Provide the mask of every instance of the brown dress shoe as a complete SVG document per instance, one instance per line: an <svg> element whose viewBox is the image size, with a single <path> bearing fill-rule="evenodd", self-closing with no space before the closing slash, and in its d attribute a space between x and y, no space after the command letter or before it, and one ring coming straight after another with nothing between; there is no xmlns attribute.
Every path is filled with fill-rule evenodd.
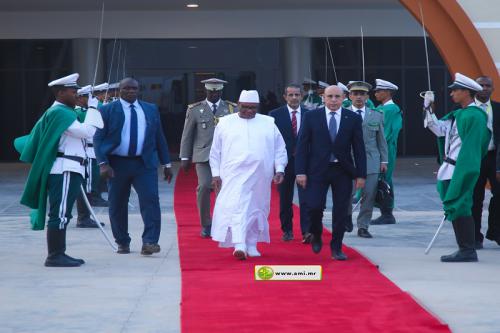
<svg viewBox="0 0 500 333"><path fill-rule="evenodd" d="M117 253L120 254L128 254L130 253L130 249L129 245L123 245L119 244L118 247Z"/></svg>
<svg viewBox="0 0 500 333"><path fill-rule="evenodd" d="M158 244L148 243L144 243L141 250L141 254L144 255L152 255L153 253L157 253L161 250L159 245Z"/></svg>

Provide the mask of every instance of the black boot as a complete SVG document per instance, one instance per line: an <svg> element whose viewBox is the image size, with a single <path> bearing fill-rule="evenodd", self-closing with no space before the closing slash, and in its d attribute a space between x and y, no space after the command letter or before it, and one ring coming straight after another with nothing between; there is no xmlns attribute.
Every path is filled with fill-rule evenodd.
<svg viewBox="0 0 500 333"><path fill-rule="evenodd" d="M48 256L45 262L45 267L77 267L81 265L81 262L77 261L77 260L65 255L65 235L66 237L65 229L57 229L47 228L47 236Z"/></svg>
<svg viewBox="0 0 500 333"><path fill-rule="evenodd" d="M475 230L473 217L462 217L458 218L452 222L459 250L449 255L442 256L441 259L442 262L474 262L478 261L477 253L475 249Z"/></svg>
<svg viewBox="0 0 500 333"><path fill-rule="evenodd" d="M90 217L90 212L86 205L84 201L83 195L82 194L77 198L76 202L77 210L78 214L76 227L79 228L98 228L97 222ZM101 223L101 226L104 226L104 223Z"/></svg>
<svg viewBox="0 0 500 333"><path fill-rule="evenodd" d="M65 257L77 262L81 264L81 265L86 263L85 262L84 260L79 258L75 258L70 256L65 253L66 249L66 233L67 225L66 223L64 230L64 252L63 250L64 254Z"/></svg>
<svg viewBox="0 0 500 333"><path fill-rule="evenodd" d="M394 224L396 223L395 217L393 215L393 208L384 208L380 207L381 212L381 216L376 219L373 220L369 223L372 225Z"/></svg>

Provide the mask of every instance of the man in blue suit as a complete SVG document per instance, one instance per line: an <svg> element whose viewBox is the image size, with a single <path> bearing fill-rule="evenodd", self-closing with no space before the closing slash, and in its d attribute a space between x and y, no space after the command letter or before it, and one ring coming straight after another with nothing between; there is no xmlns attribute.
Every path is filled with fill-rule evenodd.
<svg viewBox="0 0 500 333"><path fill-rule="evenodd" d="M94 135L94 144L96 157L100 167L100 173L103 178L108 179L109 188L108 193L110 222L115 240L118 245L118 253L130 253L130 243L131 239L128 233L128 202L132 185L138 194L141 214L144 222L144 231L142 235L143 244L141 254L150 255L161 251L158 243L161 227L161 216L159 202L157 169L159 164L164 166L163 172L165 180L170 183L172 176L171 167L167 144L162 128L157 106L138 100L139 83L133 78L125 78L120 83L120 99L104 106L100 110L105 126Z"/></svg>
<svg viewBox="0 0 500 333"><path fill-rule="evenodd" d="M298 134L306 110L300 106L303 95L301 86L297 84L290 84L285 87L283 96L287 104L268 113L275 119L275 123L279 130L285 142L287 151L288 163L285 172L284 181L278 187L280 195L280 214L281 228L283 232L282 241L290 241L294 239L293 232L293 202L295 179L295 153ZM298 192L300 208L300 223L302 234L302 243L310 243L312 239L305 203L305 199L304 190L298 186Z"/></svg>
<svg viewBox="0 0 500 333"><path fill-rule="evenodd" d="M353 180L356 179L356 188L363 188L366 177L366 158L362 128L362 118L353 112L342 107L343 91L337 86L331 86L325 89L324 97L325 107L306 113L300 130L295 159L297 184L306 189L306 198L313 237L312 244L313 253L320 253L322 246L322 223L323 213L329 186L333 191L332 230L332 239L330 244L333 260L347 260L346 256L342 251L342 243L348 220L348 208L351 203Z"/></svg>

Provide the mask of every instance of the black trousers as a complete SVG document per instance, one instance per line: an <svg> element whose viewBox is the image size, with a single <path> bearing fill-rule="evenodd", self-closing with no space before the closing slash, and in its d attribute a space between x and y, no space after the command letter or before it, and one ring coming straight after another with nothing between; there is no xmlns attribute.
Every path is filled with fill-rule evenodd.
<svg viewBox="0 0 500 333"><path fill-rule="evenodd" d="M480 174L474 190L472 213L475 225L475 240L478 242L482 242L484 238L483 234L481 232L481 220L483 207L483 203L485 195L485 186L488 179L490 181L492 197L490 200L488 209L489 213L487 234L488 238L496 239L500 239L500 218L499 214L500 204L500 185L496 180L496 151L489 151L482 161L481 165Z"/></svg>
<svg viewBox="0 0 500 333"><path fill-rule="evenodd" d="M295 172L294 159L291 157L285 170L284 180L278 187L280 198L280 214L281 228L283 232L293 231L293 201L296 176ZM297 186L299 200L300 214L300 224L302 235L310 230L310 226L305 199L305 193L303 187Z"/></svg>
<svg viewBox="0 0 500 333"><path fill-rule="evenodd" d="M306 198L311 226L311 233L316 237L320 237L322 233L323 227L322 221L324 208L325 208L328 189L331 188L332 192L333 207L332 212L332 240L330 244L332 250L337 251L341 249L343 239L345 231L345 226L348 219L348 208L351 203L351 197L353 185L352 177L337 163L330 164L327 179L323 181L308 179L306 189Z"/></svg>

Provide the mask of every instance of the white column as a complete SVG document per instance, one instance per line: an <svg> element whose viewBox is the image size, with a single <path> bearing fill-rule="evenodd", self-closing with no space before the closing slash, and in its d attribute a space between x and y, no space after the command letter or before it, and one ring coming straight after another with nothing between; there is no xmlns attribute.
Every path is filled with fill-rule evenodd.
<svg viewBox="0 0 500 333"><path fill-rule="evenodd" d="M291 37L289 38L283 38L283 45L284 73L285 84L292 83L302 84L304 77L310 77L312 69L311 66L311 38L299 37Z"/></svg>
<svg viewBox="0 0 500 333"><path fill-rule="evenodd" d="M73 67L74 72L78 72L80 75L78 82L81 86L89 84L93 84L94 74L96 70L96 62L98 50L98 39L94 38L87 38L83 39L73 39L72 43L73 59ZM97 69L97 75L95 85L104 82L104 46L102 43L99 58L99 65Z"/></svg>

